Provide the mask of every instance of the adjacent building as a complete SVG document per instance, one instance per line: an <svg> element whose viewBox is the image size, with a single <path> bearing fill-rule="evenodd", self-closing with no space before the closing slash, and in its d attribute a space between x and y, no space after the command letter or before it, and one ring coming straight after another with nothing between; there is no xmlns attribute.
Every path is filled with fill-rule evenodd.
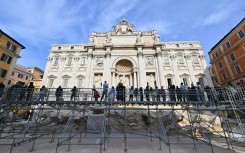
<svg viewBox="0 0 245 153"><path fill-rule="evenodd" d="M28 86L30 82L33 78L33 74L26 69L26 68L19 65L15 65L14 69L12 73L9 81L8 82L7 86L11 86L16 84L17 82L21 82L27 86Z"/></svg>
<svg viewBox="0 0 245 153"><path fill-rule="evenodd" d="M39 67L35 66L32 66L27 68L28 72L30 72L33 76L31 82L33 82L33 83L36 89L37 88L41 88L42 84L42 81L44 73L43 70L42 71Z"/></svg>
<svg viewBox="0 0 245 153"><path fill-rule="evenodd" d="M213 47L209 53L209 55L211 63L211 71L213 75L212 80L213 78L214 84L221 85L226 85L230 83L234 85L236 85L238 81L245 78L245 18L243 18L240 23L239 23L229 32Z"/></svg>
<svg viewBox="0 0 245 153"><path fill-rule="evenodd" d="M43 84L50 88L56 88L60 85L64 88L70 88L74 86L81 88L93 88L91 87L101 88L103 82L107 81L110 86L116 86L120 83L122 83L128 88L131 86L144 88L148 85L155 88L155 86L167 88L171 85L175 85L179 86L181 82L189 86L193 83L200 82L202 86L213 86L207 66L203 49L199 41L164 42L160 42L160 37L156 30L148 31L135 31L134 26L123 19L120 23L113 26L114 31L104 32L93 32L89 37L89 44L58 44L52 45L48 58L43 80Z"/></svg>
<svg viewBox="0 0 245 153"><path fill-rule="evenodd" d="M10 36L4 32L0 29L0 82L2 82L6 85L9 84L9 80L11 84L11 80L10 77L12 73L15 66L17 59L21 56L19 56L21 49L25 49L25 47Z"/></svg>

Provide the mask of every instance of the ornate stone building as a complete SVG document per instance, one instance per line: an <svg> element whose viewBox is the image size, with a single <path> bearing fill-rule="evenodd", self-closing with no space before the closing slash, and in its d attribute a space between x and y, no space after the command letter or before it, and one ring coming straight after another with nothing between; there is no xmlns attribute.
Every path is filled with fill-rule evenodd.
<svg viewBox="0 0 245 153"><path fill-rule="evenodd" d="M182 82L188 86L192 83L200 82L204 86L206 85L213 86L204 56L203 49L199 42L194 41L186 42L160 42L160 37L156 30L148 31L135 31L134 26L123 19L119 24L113 26L114 30L113 32L93 32L89 37L89 44L62 44L52 45L48 58L43 80L43 84L47 86L56 88L60 85L65 88L76 86L79 88L90 88L95 87L100 88L102 83L106 80L109 84L109 86L115 86L121 81L128 89L130 86L139 87L146 87L147 84L152 87L159 86L157 87L164 86L166 89L170 84L178 85Z"/></svg>

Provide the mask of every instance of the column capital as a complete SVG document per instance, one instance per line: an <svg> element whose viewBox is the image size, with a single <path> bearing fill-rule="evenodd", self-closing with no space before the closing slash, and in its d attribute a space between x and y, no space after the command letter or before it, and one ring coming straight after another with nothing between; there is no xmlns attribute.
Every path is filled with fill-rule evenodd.
<svg viewBox="0 0 245 153"><path fill-rule="evenodd" d="M88 53L87 56L88 58L92 58L93 56L93 54L92 53Z"/></svg>
<svg viewBox="0 0 245 153"><path fill-rule="evenodd" d="M111 53L110 52L106 52L104 56L106 58L107 58L111 57Z"/></svg>
<svg viewBox="0 0 245 153"><path fill-rule="evenodd" d="M159 51L155 53L156 58L157 57L161 57L162 56L162 52L160 51Z"/></svg>
<svg viewBox="0 0 245 153"><path fill-rule="evenodd" d="M139 57L143 57L144 56L143 52L138 52L137 55Z"/></svg>

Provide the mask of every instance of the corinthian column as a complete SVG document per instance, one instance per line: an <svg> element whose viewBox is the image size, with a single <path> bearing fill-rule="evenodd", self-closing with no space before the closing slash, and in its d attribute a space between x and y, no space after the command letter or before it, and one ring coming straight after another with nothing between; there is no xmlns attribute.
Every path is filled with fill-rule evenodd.
<svg viewBox="0 0 245 153"><path fill-rule="evenodd" d="M137 53L138 58L139 74L139 87L141 87L145 88L146 86L146 81L147 83L146 79L145 66L144 62L145 64L143 57L144 55L142 49L143 46L138 46L138 55Z"/></svg>
<svg viewBox="0 0 245 153"><path fill-rule="evenodd" d="M156 49L157 53L155 54L157 58L157 62L159 73L158 72L159 81L158 87L159 85L159 87L163 85L163 69L162 58L162 54L160 48L161 47L157 47L157 51Z"/></svg>

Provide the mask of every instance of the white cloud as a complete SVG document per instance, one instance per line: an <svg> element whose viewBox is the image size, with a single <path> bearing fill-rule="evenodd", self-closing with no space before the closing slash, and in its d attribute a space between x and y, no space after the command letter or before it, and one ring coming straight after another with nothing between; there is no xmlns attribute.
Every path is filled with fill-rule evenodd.
<svg viewBox="0 0 245 153"><path fill-rule="evenodd" d="M225 20L231 16L232 16L232 13L236 10L237 6L236 8L237 3L233 2L234 3L225 1L224 2L219 4L215 7L214 8L212 12L205 17L199 21L200 24L206 26L206 25L210 25L217 24Z"/></svg>

